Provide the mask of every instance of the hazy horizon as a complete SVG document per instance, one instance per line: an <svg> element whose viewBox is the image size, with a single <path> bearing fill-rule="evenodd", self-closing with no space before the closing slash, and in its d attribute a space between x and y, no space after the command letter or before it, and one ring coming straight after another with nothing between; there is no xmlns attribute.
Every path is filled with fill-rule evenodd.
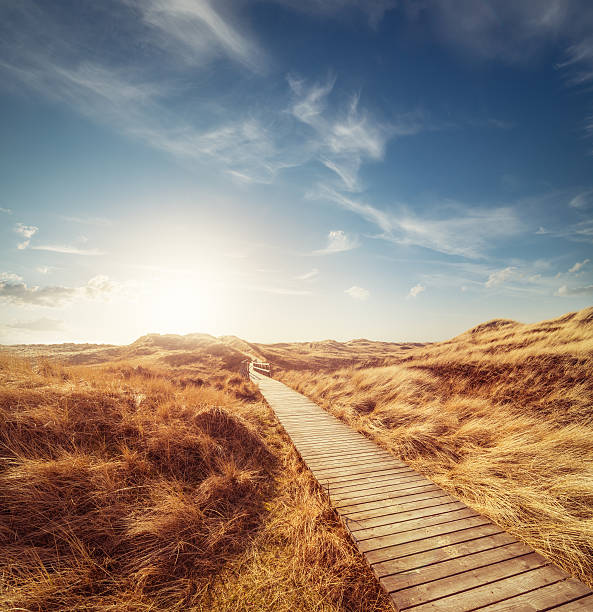
<svg viewBox="0 0 593 612"><path fill-rule="evenodd" d="M0 104L3 136L0 142L0 340L2 344L80 342L127 344L147 333L210 333L265 343L360 338L398 342L445 340L494 317L534 322L584 308L593 302L593 5L583 1L468 2L316 1L109 0L100 4L25 0L0 7Z"/></svg>

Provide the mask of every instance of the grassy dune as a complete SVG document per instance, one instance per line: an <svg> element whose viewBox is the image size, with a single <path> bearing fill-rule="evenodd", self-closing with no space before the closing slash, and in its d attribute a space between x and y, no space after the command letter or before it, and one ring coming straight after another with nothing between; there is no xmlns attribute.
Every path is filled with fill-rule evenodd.
<svg viewBox="0 0 593 612"><path fill-rule="evenodd" d="M283 435L269 408L263 403L256 389L233 373L219 370L199 379L178 372L121 362L90 366L65 366L49 361L27 361L4 354L0 358L0 610L222 610L339 610L382 611L390 607L320 492Z"/></svg>
<svg viewBox="0 0 593 612"><path fill-rule="evenodd" d="M0 610L162 610L387 611L389 604L311 477L300 462L273 415L255 388L235 372L246 356L271 360L280 378L307 395L576 576L593 584L593 308L532 325L500 320L485 323L449 341L426 345L379 343L364 341L257 345L232 337L147 335L128 346L76 345L6 347L0 354Z"/></svg>
<svg viewBox="0 0 593 612"><path fill-rule="evenodd" d="M593 587L593 307L555 319L530 325L504 320L490 321L447 341L412 350L392 366L375 368L347 368L326 374L315 371L283 371L279 377L357 429L383 445L469 505L479 511Z"/></svg>

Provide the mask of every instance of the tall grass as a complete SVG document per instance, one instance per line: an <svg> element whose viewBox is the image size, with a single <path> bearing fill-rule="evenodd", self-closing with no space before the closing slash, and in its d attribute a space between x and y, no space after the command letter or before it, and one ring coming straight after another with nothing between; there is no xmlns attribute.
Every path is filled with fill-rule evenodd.
<svg viewBox="0 0 593 612"><path fill-rule="evenodd" d="M28 362L4 355L0 359L0 610L53 610L387 610L389 605L323 497L283 436L276 420L253 386L228 372L196 384L176 377L169 371L117 363L100 366L64 366L50 361Z"/></svg>
<svg viewBox="0 0 593 612"><path fill-rule="evenodd" d="M348 368L327 374L314 371L284 371L280 379L307 395L358 430L372 438L469 505L484 514L572 574L593 585L593 307L560 318L531 325L499 320L486 323L449 341L414 349L392 366L375 368Z"/></svg>

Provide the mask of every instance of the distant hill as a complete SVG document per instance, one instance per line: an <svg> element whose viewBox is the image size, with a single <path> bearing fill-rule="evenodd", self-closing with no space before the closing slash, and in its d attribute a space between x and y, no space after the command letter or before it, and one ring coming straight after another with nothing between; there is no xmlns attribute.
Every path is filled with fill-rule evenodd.
<svg viewBox="0 0 593 612"><path fill-rule="evenodd" d="M39 344L2 346L1 350L13 352L24 357L41 357L60 360L67 364L94 364L122 360L138 365L142 364L211 369L218 366L223 369L238 370L242 361L248 359L270 361L276 369L312 369L329 370L352 365L385 365L402 356L412 348L425 346L421 343L401 343L379 342L362 339L340 342L329 340L313 342L262 344L249 342L232 335L216 337L208 334L194 333L184 335L151 333L140 337L129 345L83 344L70 343L45 345Z"/></svg>

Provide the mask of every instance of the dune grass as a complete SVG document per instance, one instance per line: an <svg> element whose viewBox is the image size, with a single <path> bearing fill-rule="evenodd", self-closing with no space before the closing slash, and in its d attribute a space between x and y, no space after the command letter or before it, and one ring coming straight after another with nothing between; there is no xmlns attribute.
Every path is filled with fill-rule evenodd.
<svg viewBox="0 0 593 612"><path fill-rule="evenodd" d="M386 368L346 368L329 373L301 370L282 371L278 377L404 460L458 498L485 515L575 576L593 586L593 307L560 318L530 325L501 320L487 322L449 341L417 348Z"/></svg>
<svg viewBox="0 0 593 612"><path fill-rule="evenodd" d="M273 415L252 385L229 371L205 379L189 380L168 370L113 363L96 366L64 366L52 361L27 361L3 354L0 358L0 610L222 610L329 610L385 611L391 608L325 499L287 441Z"/></svg>

